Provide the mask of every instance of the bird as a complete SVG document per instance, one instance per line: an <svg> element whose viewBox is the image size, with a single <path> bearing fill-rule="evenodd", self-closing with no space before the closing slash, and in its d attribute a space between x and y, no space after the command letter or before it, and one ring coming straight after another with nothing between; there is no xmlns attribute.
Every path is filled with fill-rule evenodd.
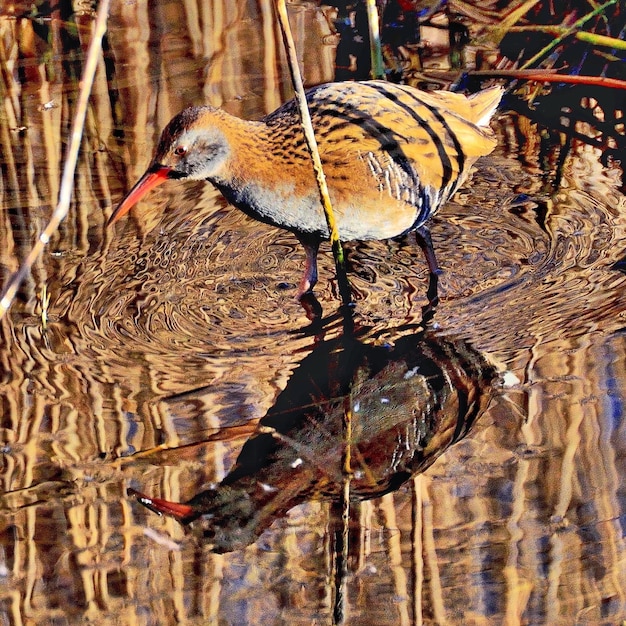
<svg viewBox="0 0 626 626"><path fill-rule="evenodd" d="M447 91L426 91L405 85L376 80L357 82L332 82L307 89L306 99L341 241L391 239L414 232L433 277L440 272L426 223L465 181L474 162L494 149L497 142L489 123L501 100L502 88L496 85L469 96ZM107 224L114 224L151 190L169 180L204 180L213 184L227 201L252 218L293 233L305 250L305 269L297 291L300 299L312 291L318 280L317 260L320 243L330 236L296 101L292 99L258 121L244 120L210 105L187 107L171 119L162 132L153 159L143 175L113 211Z"/></svg>

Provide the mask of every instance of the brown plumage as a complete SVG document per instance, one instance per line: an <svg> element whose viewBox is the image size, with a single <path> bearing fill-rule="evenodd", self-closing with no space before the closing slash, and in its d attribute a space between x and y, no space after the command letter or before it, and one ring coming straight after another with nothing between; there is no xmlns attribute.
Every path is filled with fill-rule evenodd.
<svg viewBox="0 0 626 626"><path fill-rule="evenodd" d="M461 184L476 159L491 152L496 143L488 124L501 98L501 88L492 88L469 97L448 92L428 92L380 81L323 84L307 91L307 99L341 240L386 239L417 230L427 240L427 232L420 229ZM255 219L292 231L304 246L308 260L298 295L311 290L317 281L317 249L328 232L310 159L302 131L297 108L293 99L260 121L246 121L209 106L187 108L174 117L164 130L151 166L111 215L109 223L115 222L152 188L170 178L206 179L216 186L230 202ZM426 253L432 273L437 269L434 255Z"/></svg>

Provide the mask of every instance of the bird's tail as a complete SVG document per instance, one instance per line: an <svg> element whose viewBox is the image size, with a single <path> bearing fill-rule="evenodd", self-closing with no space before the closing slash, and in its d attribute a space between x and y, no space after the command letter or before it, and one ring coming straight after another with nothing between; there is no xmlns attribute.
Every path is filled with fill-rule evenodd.
<svg viewBox="0 0 626 626"><path fill-rule="evenodd" d="M492 116L501 100L504 90L499 86L495 86L478 92L468 97L462 94L448 91L439 91L435 92L448 109L465 120L470 122L477 126L483 127L487 127Z"/></svg>
<svg viewBox="0 0 626 626"><path fill-rule="evenodd" d="M502 87L498 86L494 86L472 95L468 99L470 104L472 115L472 121L479 126L487 126L491 118L495 112L501 100L503 93Z"/></svg>

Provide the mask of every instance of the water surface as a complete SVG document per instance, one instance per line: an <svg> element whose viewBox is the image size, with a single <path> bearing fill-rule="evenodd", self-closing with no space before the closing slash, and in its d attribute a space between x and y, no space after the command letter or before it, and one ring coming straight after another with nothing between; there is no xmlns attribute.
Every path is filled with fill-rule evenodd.
<svg viewBox="0 0 626 626"><path fill-rule="evenodd" d="M290 96L289 83L269 2L172 3L164 2L113 5L107 43L90 108L71 211L1 325L0 613L5 623L198 624L332 623L344 615L350 624L615 624L626 618L623 474L626 443L624 428L624 273L626 206L618 164L604 165L599 150L575 143L557 172L559 146L545 146L539 129L513 113L502 113L492 124L500 139L496 153L478 162L473 178L433 220L431 229L441 266L440 305L426 334L421 325L428 273L420 251L408 241L351 243L346 246L357 307L347 321L339 309L331 254L323 247L317 293L324 319L313 325L294 297L304 258L293 236L247 219L204 183L167 183L112 229L104 227L111 209L146 166L160 129L181 106L208 101L246 118L258 118ZM26 254L55 205L64 143L76 96L77 74L92 15L79 18L78 39L40 39L31 20L0 18L3 40L1 264L4 282ZM128 489L179 502L224 484L262 417L276 428L287 404L308 425L277 437L285 456L239 479L263 515L249 535L216 552L213 540L152 512L127 496ZM290 7L308 84L333 79L334 47L326 17L307 2ZM355 441L353 498L344 521L345 406L353 410ZM265 484L281 488L265 501L257 491ZM300 483L300 464L312 469ZM231 523L232 509L219 509ZM52 35L63 30L52 20Z"/></svg>

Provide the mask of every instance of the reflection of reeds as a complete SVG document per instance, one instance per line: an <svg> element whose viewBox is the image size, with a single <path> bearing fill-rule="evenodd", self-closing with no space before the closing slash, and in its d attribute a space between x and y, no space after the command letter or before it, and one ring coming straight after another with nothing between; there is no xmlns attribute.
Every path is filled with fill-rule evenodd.
<svg viewBox="0 0 626 626"><path fill-rule="evenodd" d="M279 81L287 96L286 69L276 60L283 55L276 50L277 28L273 20L271 3L265 1L259 10L264 23L244 20L245 2L179 7L171 4L167 17L156 11L149 16L141 5L132 13L125 7L113 7L112 28L122 23L130 37L125 39L112 30L105 40L105 55L100 58L81 155L86 169L80 168L76 178L76 200L88 207L67 224L56 245L84 255L90 247L86 239L89 222L99 218L98 211L105 200L110 205L110 173L124 176L128 168L116 166L117 154L106 154L103 148L107 143L110 149L121 139L120 148L132 151L121 158L131 162L137 171L145 166L146 148L152 145L155 133L176 112L185 105L209 100L246 116L246 99L274 94ZM5 113L0 120L0 155L3 165L2 199L4 207L11 207L14 214L3 230L9 242L17 231L16 251L2 260L11 271L27 256L35 241L34 233L41 232L46 215L33 215L33 209L50 206L57 196L63 147L74 108L78 82L77 71L63 72L69 67L77 68L77 46L85 49L92 36L88 23L80 23L79 29L70 14L68 21L44 19L40 23L26 18L0 19L0 87ZM244 71L244 67L254 64L255 47L237 45L241 36L255 40L262 36L263 64L257 73ZM181 35L178 46L155 46L155 42L166 37L171 23L179 24ZM311 58L307 63L323 81L332 78L332 66L318 67L319 58ZM197 59L196 73L189 73L187 61L183 72L176 69L187 55ZM116 68L115 59L133 58L122 76ZM267 83L261 94L254 83L256 76L262 76ZM46 178L33 175L40 163L45 163ZM306 20L297 18L301 26L310 26L311 12ZM160 86L154 89L151 82L158 74ZM34 225L30 238L23 235L30 230L29 221ZM279 101L273 100L266 108L273 108ZM119 107L124 111L122 122L119 118ZM46 271L39 265L34 274ZM201 76L206 66L206 80Z"/></svg>
<svg viewBox="0 0 626 626"><path fill-rule="evenodd" d="M34 243L26 258L22 261L19 269L8 282L0 300L0 320L4 315L12 302L22 281L29 275L33 265L55 234L60 224L67 216L74 186L74 177L88 103L98 60L102 48L101 43L106 30L109 1L103 0L100 4L94 26L94 31L91 39L86 57L84 69L70 130L68 146L64 158L62 179L59 191L58 201L49 220ZM44 331L46 324L46 320L42 318L44 322ZM47 303L45 309L47 313Z"/></svg>

